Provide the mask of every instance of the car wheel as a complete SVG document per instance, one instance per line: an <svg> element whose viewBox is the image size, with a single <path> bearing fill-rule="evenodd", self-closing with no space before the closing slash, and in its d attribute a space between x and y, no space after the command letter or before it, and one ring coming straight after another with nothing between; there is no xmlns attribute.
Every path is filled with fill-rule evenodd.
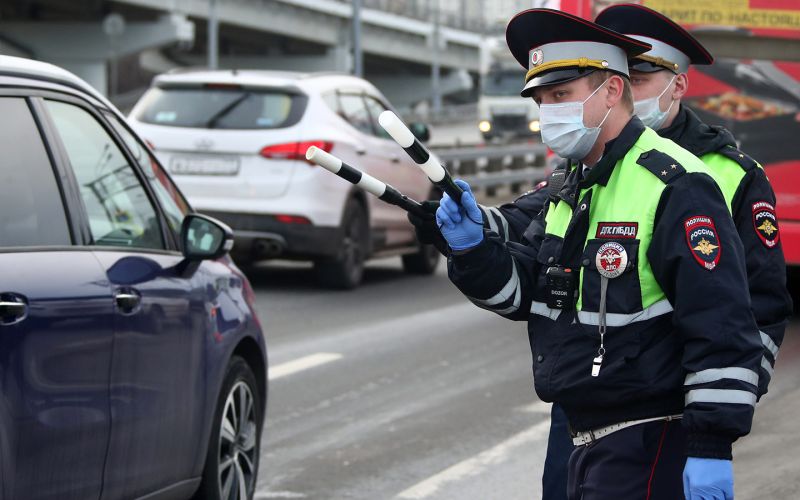
<svg viewBox="0 0 800 500"><path fill-rule="evenodd" d="M420 245L418 253L402 255L402 263L404 271L410 274L429 275L434 273L438 265L441 254L433 245Z"/></svg>
<svg viewBox="0 0 800 500"><path fill-rule="evenodd" d="M237 355L230 362L217 403L201 484L195 498L199 500L249 500L253 498L256 484L259 461L261 430L261 403L254 374L247 363Z"/></svg>
<svg viewBox="0 0 800 500"><path fill-rule="evenodd" d="M363 206L357 200L351 199L346 206L343 227L343 239L339 250L336 256L332 258L321 259L315 262L315 270L320 283L331 288L344 289L351 289L356 287L362 280L368 248L368 240L369 230L367 216Z"/></svg>

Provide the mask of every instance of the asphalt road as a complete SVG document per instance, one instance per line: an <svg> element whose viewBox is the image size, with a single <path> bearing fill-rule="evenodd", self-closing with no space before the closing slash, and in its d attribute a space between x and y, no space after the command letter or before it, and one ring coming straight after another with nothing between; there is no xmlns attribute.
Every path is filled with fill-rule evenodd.
<svg viewBox="0 0 800 500"><path fill-rule="evenodd" d="M363 287L347 293L318 289L308 268L272 266L258 269L251 275L268 341L271 366L269 404L256 498L361 499L532 499L541 497L540 479L548 431L549 405L537 400L530 375L531 357L524 323L512 323L470 305L448 281L443 265L433 277L414 277L403 274L397 258L371 263ZM793 322L779 360L771 392L758 406L753 433L734 447L737 499L795 499L800 491L800 436L794 426L800 406L800 341L796 340L800 324Z"/></svg>

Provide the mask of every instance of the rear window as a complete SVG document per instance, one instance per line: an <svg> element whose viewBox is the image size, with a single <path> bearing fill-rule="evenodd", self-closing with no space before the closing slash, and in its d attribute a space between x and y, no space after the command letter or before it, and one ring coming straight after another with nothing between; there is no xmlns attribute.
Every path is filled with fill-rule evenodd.
<svg viewBox="0 0 800 500"><path fill-rule="evenodd" d="M278 89L273 90L219 87L190 88L156 87L149 90L143 98L142 105L135 118L145 123L167 126L199 128L234 129L272 129L292 126L299 121L305 109L307 102L307 96Z"/></svg>

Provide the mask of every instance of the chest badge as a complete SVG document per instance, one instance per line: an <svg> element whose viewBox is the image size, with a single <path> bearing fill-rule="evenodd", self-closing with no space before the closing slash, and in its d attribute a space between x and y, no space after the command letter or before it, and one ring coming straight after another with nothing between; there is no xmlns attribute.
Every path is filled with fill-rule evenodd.
<svg viewBox="0 0 800 500"><path fill-rule="evenodd" d="M627 252L621 244L614 242L608 242L600 246L597 252L595 260L596 267L599 273L603 276L610 279L616 278L624 272L627 266L628 260Z"/></svg>

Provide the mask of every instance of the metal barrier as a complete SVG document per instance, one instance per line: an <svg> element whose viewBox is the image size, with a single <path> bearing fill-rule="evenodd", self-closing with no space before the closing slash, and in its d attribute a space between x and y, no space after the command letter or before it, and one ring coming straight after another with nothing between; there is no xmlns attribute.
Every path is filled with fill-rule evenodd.
<svg viewBox="0 0 800 500"><path fill-rule="evenodd" d="M486 196L495 196L498 187L508 187L512 193L519 193L527 186L532 186L546 178L546 147L541 144L476 147L452 149L439 149L434 151L441 161L454 177L465 179L474 190L485 190Z"/></svg>

